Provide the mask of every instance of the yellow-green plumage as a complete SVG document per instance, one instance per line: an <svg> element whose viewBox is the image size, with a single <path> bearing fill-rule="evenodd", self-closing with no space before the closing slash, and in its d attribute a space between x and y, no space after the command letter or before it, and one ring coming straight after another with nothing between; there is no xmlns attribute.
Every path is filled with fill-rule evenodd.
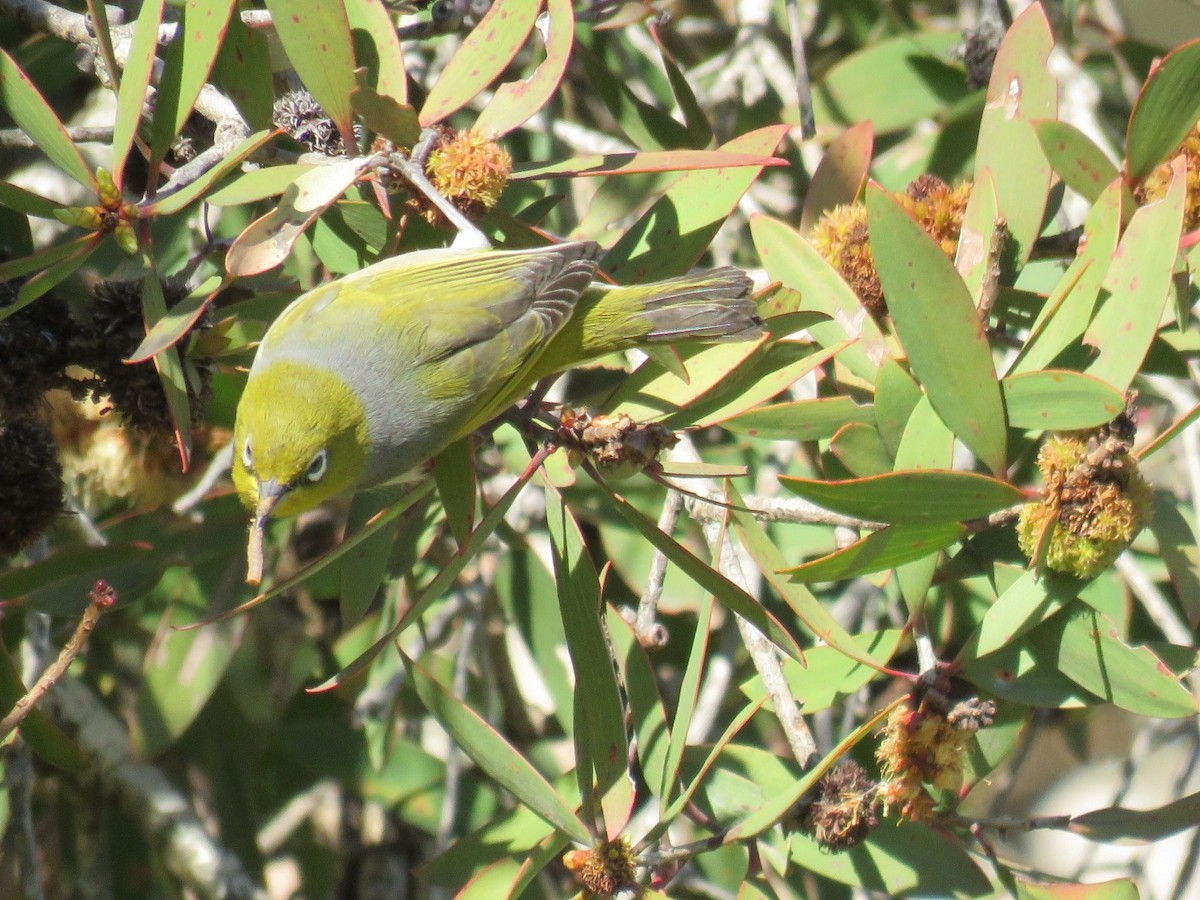
<svg viewBox="0 0 1200 900"><path fill-rule="evenodd" d="M762 332L745 274L732 267L641 286L616 287L595 283L597 245L583 242L521 251L424 250L389 259L308 292L286 309L265 334L239 406L234 439L234 478L245 503L259 512L260 523L271 512L288 515L309 509L353 485L377 483L399 476L501 413L543 377L608 353L651 342L710 341L753 338Z"/></svg>

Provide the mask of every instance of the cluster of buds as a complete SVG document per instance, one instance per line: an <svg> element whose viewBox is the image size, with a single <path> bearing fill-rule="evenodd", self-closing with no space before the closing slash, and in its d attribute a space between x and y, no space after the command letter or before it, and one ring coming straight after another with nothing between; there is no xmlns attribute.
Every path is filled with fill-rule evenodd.
<svg viewBox="0 0 1200 900"><path fill-rule="evenodd" d="M1152 512L1152 490L1139 472L1131 452L1135 434L1132 401L1126 411L1096 432L1050 437L1039 450L1037 465L1046 485L1040 501L1023 506L1016 528L1020 547L1031 559L1051 569L1085 579L1093 578L1112 564L1148 521Z"/></svg>
<svg viewBox="0 0 1200 900"><path fill-rule="evenodd" d="M593 416L587 412L566 408L561 414L557 437L558 443L568 451L570 465L578 465L582 459L587 459L602 473L613 478L625 477L644 470L658 468L657 456L664 450L672 447L679 441L672 430L659 423L640 424L624 414Z"/></svg>
<svg viewBox="0 0 1200 900"><path fill-rule="evenodd" d="M139 217L138 206L123 200L120 189L109 172L100 167L96 172L98 204L81 207L70 207L54 210L54 216L65 224L83 228L102 234L111 233L118 246L131 255L137 253L138 243L135 225Z"/></svg>
<svg viewBox="0 0 1200 900"><path fill-rule="evenodd" d="M929 789L956 793L962 785L964 755L975 733L982 727L991 726L995 713L994 702L970 698L947 711L930 695L915 706L904 705L896 708L889 717L884 730L884 738L876 753L883 779L880 792L886 808L909 821L927 821L933 817L937 804Z"/></svg>
<svg viewBox="0 0 1200 900"><path fill-rule="evenodd" d="M295 90L280 96L274 103L271 120L280 129L308 150L329 157L343 157L347 155L345 144L336 125L312 94L306 90Z"/></svg>
<svg viewBox="0 0 1200 900"><path fill-rule="evenodd" d="M866 205L862 203L839 205L824 213L814 227L810 240L820 255L835 268L875 318L882 319L888 312L870 244ZM968 181L953 188L935 176L926 174L913 181L904 193L895 194L896 201L937 243L949 258L955 256L971 186Z"/></svg>
<svg viewBox="0 0 1200 900"><path fill-rule="evenodd" d="M636 861L628 838L621 837L614 840L601 843L587 850L569 850L562 858L563 865L570 871L590 895L607 897L636 887Z"/></svg>
<svg viewBox="0 0 1200 900"><path fill-rule="evenodd" d="M811 835L826 850L837 852L852 848L863 842L879 824L882 804L878 783L871 778L862 766L852 760L843 759L825 774L801 802L797 823L800 830Z"/></svg>

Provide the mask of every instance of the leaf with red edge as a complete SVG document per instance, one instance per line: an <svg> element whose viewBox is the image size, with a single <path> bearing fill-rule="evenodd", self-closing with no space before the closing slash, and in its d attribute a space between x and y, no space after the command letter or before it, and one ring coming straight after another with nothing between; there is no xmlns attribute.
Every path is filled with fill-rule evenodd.
<svg viewBox="0 0 1200 900"><path fill-rule="evenodd" d="M138 15L120 82L113 134L113 159L112 168L116 180L121 184L128 155L134 143L154 68L156 57L158 32L165 0L145 0Z"/></svg>
<svg viewBox="0 0 1200 900"><path fill-rule="evenodd" d="M357 66L345 4L338 2L312 2L308 0L265 0L275 28L291 63L304 85L336 125L348 148L354 145L352 95L356 86L354 72Z"/></svg>
<svg viewBox="0 0 1200 900"><path fill-rule="evenodd" d="M548 22L538 25L545 44L546 58L526 80L501 84L477 120L473 128L494 140L518 127L539 111L557 90L568 64L574 39L574 13L571 0L548 0Z"/></svg>
<svg viewBox="0 0 1200 900"><path fill-rule="evenodd" d="M543 0L495 0L485 16L471 31L433 85L421 110L419 120L423 127L437 124L472 100L500 76L524 45L536 22Z"/></svg>
<svg viewBox="0 0 1200 900"><path fill-rule="evenodd" d="M1176 48L1161 59L1151 72L1135 104L1128 126L1125 168L1128 179L1133 183L1143 179L1176 150L1200 117L1200 40L1193 40Z"/></svg>
<svg viewBox="0 0 1200 900"><path fill-rule="evenodd" d="M808 190L805 195L800 225L800 232L809 233L823 213L839 205L852 203L859 195L867 179L873 151L874 131L871 121L863 121L846 130L829 145L814 173Z"/></svg>
<svg viewBox="0 0 1200 900"><path fill-rule="evenodd" d="M1108 295L1084 335L1084 342L1099 349L1099 355L1087 368L1088 374L1107 382L1120 391L1126 390L1139 370L1154 338L1171 292L1173 270L1181 233L1186 192L1186 167L1181 157L1172 163L1173 179L1164 199L1137 209L1120 241L1103 283Z"/></svg>
<svg viewBox="0 0 1200 900"><path fill-rule="evenodd" d="M794 581L805 583L828 582L842 580L889 569L930 556L958 541L966 532L965 526L954 522L925 525L892 526L876 531L850 545L824 557L783 570Z"/></svg>
<svg viewBox="0 0 1200 900"><path fill-rule="evenodd" d="M196 323L220 288L215 291L194 293L175 304L151 327L144 339L125 362L131 364L144 362L167 348L175 345Z"/></svg>
<svg viewBox="0 0 1200 900"><path fill-rule="evenodd" d="M408 657L404 657L406 667L418 696L440 724L446 729L466 755L490 777L509 791L524 805L573 839L590 845L592 839L586 827L573 810L564 803L557 792L527 759L520 754L506 739L446 686L440 683L431 673Z"/></svg>
<svg viewBox="0 0 1200 900"><path fill-rule="evenodd" d="M690 171L679 178L622 236L604 258L603 267L618 283L636 283L652 277L657 279L686 273L695 264L761 171L761 166ZM788 130L787 125L774 125L758 129L733 139L720 147L721 151L772 155Z"/></svg>
<svg viewBox="0 0 1200 900"><path fill-rule="evenodd" d="M764 167L786 165L786 161L773 156L754 153L727 152L723 150L670 150L601 154L577 157L546 163L528 163L517 166L511 180L522 181L566 177L594 177L654 172L689 171L746 166Z"/></svg>
<svg viewBox="0 0 1200 900"><path fill-rule="evenodd" d="M94 191L98 189L94 174L58 117L29 78L6 51L0 48L0 104L11 116L18 126L57 167L81 184Z"/></svg>
<svg viewBox="0 0 1200 900"><path fill-rule="evenodd" d="M403 53L392 15L381 0L345 0L346 12L358 65L366 68L369 74L367 82L377 94L391 99L402 106L408 104L408 83Z"/></svg>
<svg viewBox="0 0 1200 900"><path fill-rule="evenodd" d="M824 481L781 475L778 480L785 488L826 509L868 521L902 525L923 525L974 520L1025 500L1024 491L1006 482L976 473L947 470L914 469L857 479Z"/></svg>
<svg viewBox="0 0 1200 900"><path fill-rule="evenodd" d="M303 231L329 206L345 193L358 177L363 164L360 160L346 159L312 169L301 175L285 189L277 207L251 224L235 239L226 256L226 267L231 277L244 277L261 273L283 263L290 255L293 245Z"/></svg>
<svg viewBox="0 0 1200 900"><path fill-rule="evenodd" d="M1093 204L1119 174L1117 167L1100 148L1084 133L1069 123L1053 119L1044 119L1033 122L1041 147L1055 171L1067 185Z"/></svg>
<svg viewBox="0 0 1200 900"><path fill-rule="evenodd" d="M268 141L274 135L273 131L261 131L247 138L231 150L215 165L193 181L170 193L157 197L152 201L141 206L140 211L142 216L169 215L179 211L198 199L217 182L239 167L244 160ZM254 170L258 172L273 171L276 167Z"/></svg>
<svg viewBox="0 0 1200 900"><path fill-rule="evenodd" d="M235 0L186 0L175 38L166 53L162 75L159 81L151 130L151 147L153 160L162 160L186 122L208 78L225 37Z"/></svg>
<svg viewBox="0 0 1200 900"><path fill-rule="evenodd" d="M1019 266L1028 258L1041 226L1052 175L1051 167L1042 151L1032 120L1055 118L1057 106L1057 84L1046 63L1055 42L1042 5L1034 3L1017 17L1006 34L996 56L980 127L975 164L976 177L988 169L995 183L999 213L1004 216Z"/></svg>
<svg viewBox="0 0 1200 900"><path fill-rule="evenodd" d="M925 388L934 409L954 434L995 474L1006 470L1006 421L1002 398L987 337L968 289L943 251L884 189L872 183L866 192L871 247L893 324L907 354L913 373Z"/></svg>

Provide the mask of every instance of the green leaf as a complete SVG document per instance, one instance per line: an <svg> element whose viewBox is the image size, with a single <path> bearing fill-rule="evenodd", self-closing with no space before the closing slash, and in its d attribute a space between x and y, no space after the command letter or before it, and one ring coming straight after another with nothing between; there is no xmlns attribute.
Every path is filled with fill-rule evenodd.
<svg viewBox="0 0 1200 900"><path fill-rule="evenodd" d="M764 406L725 420L721 426L733 432L770 440L812 441L829 438L845 426L854 423L869 423L874 419L872 407L857 404L851 397L831 397L781 403Z"/></svg>
<svg viewBox="0 0 1200 900"><path fill-rule="evenodd" d="M189 567L175 567L168 572L155 592L171 598L170 611L144 664L143 677L132 717L131 739L140 756L151 758L158 756L175 742L195 719L220 684L238 647L247 622L245 617L218 622L204 628L184 631L176 626L193 624L206 612L211 589L229 572L228 559L208 563L200 573Z"/></svg>
<svg viewBox="0 0 1200 900"><path fill-rule="evenodd" d="M28 256L0 263L0 283L39 271L45 272L64 264L75 264L64 275L78 267L100 244L99 238L94 234L88 234L69 242L45 247ZM23 295L19 292L17 302L0 310L0 322L17 312L46 291L39 292L27 291ZM31 282L27 282L22 288L28 287Z"/></svg>
<svg viewBox="0 0 1200 900"><path fill-rule="evenodd" d="M244 140L222 157L221 161L193 181L168 194L161 195L140 207L143 216L169 215L180 211L202 196L209 188L237 168L253 153L268 142L272 138L274 133L270 131L260 131ZM275 168L267 168L255 172L273 172Z"/></svg>
<svg viewBox="0 0 1200 900"><path fill-rule="evenodd" d="M855 477L863 477L892 471L894 467L894 460L884 444L879 432L871 423L855 423L844 427L830 440L827 452L836 459Z"/></svg>
<svg viewBox="0 0 1200 900"><path fill-rule="evenodd" d="M437 124L470 102L500 76L524 45L542 8L542 0L495 0L484 17L470 32L431 88L419 116L420 124L425 127Z"/></svg>
<svg viewBox="0 0 1200 900"><path fill-rule="evenodd" d="M859 479L824 481L781 475L779 481L785 488L826 509L865 520L900 525L920 525L969 521L1008 507L1025 499L1024 492L1009 483L980 474L947 470L920 469L896 472Z"/></svg>
<svg viewBox="0 0 1200 900"><path fill-rule="evenodd" d="M683 150L629 152L587 155L549 162L532 162L519 164L515 168L511 181L528 181L564 177L592 177L653 172L690 171L725 168L779 166L785 162L769 154L715 150Z"/></svg>
<svg viewBox="0 0 1200 900"><path fill-rule="evenodd" d="M990 171L985 169L978 174L971 192L963 218L954 264L966 287L974 305L979 309L983 308L984 291L990 280L998 274L994 268L999 265L999 260L993 258L992 249L1003 221L997 206L996 189Z"/></svg>
<svg viewBox="0 0 1200 900"><path fill-rule="evenodd" d="M379 96L388 98L401 106L408 105L408 81L402 49L392 14L381 0L345 0L346 13L358 65L367 68L367 85Z"/></svg>
<svg viewBox="0 0 1200 900"><path fill-rule="evenodd" d="M1159 657L1146 647L1131 647L1119 639L1115 622L1093 609L1083 608L1055 617L1061 628L1057 643L1057 664L1060 671L1090 692L1119 707L1143 716L1174 718L1194 716L1198 712L1196 701Z"/></svg>
<svg viewBox="0 0 1200 900"><path fill-rule="evenodd" d="M957 542L966 532L965 527L957 523L935 523L926 525L891 526L872 533L850 545L825 557L784 570L795 581L806 583L838 581L888 569L929 556Z"/></svg>
<svg viewBox="0 0 1200 900"><path fill-rule="evenodd" d="M1140 900L1141 896L1134 880L1122 878L1103 882L1089 883L1057 883L1037 884L1027 881L1017 880L1016 900Z"/></svg>
<svg viewBox="0 0 1200 900"><path fill-rule="evenodd" d="M874 131L872 122L868 120L854 125L844 131L828 145L805 194L799 231L809 233L824 213L840 205L854 203L867 180L874 144Z"/></svg>
<svg viewBox="0 0 1200 900"><path fill-rule="evenodd" d="M184 363L175 346L168 346L152 357L165 395L183 470L187 469L191 454L191 412ZM142 309L147 328L152 330L168 313L160 278L152 260L147 257L143 259L145 275L142 280Z"/></svg>
<svg viewBox="0 0 1200 900"><path fill-rule="evenodd" d="M576 49L576 58L582 64L589 86L596 97L603 102L620 130L632 145L640 149L654 151L668 151L672 148L697 148L691 144L688 129L663 109L640 98L619 74L621 62L604 60L584 44Z"/></svg>
<svg viewBox="0 0 1200 900"><path fill-rule="evenodd" d="M77 617L88 602L88 593L98 579L105 579L119 594L118 607L141 599L154 587L171 561L176 548L170 541L159 547L149 547L142 543L114 543L104 547L71 547L58 550L50 558L4 573L0 578L0 595L7 599L25 598L28 608L52 615Z"/></svg>
<svg viewBox="0 0 1200 900"><path fill-rule="evenodd" d="M770 278L802 294L805 308L828 314L832 322L810 326L809 332L824 346L836 345L847 339L857 342L840 353L839 359L854 375L869 383L874 383L878 368L889 353L879 327L844 280L799 233L783 222L760 214L751 217L751 231L756 249Z"/></svg>
<svg viewBox="0 0 1200 900"><path fill-rule="evenodd" d="M291 63L304 85L335 124L348 149L354 147L352 96L356 86L354 73L357 64L345 5L341 3L313 3L308 0L265 0L276 31Z"/></svg>
<svg viewBox="0 0 1200 900"><path fill-rule="evenodd" d="M19 728L19 734L38 757L63 771L82 775L92 763L87 754L42 710L35 707L26 715ZM26 693L26 688L21 679L20 674L7 648L0 641L0 708L7 714Z"/></svg>
<svg viewBox="0 0 1200 900"><path fill-rule="evenodd" d="M19 186L6 182L0 181L0 205L20 213L50 219L55 218L55 212L64 208L64 204L42 196ZM10 254L14 248L9 248ZM28 252L33 252L31 247Z"/></svg>
<svg viewBox="0 0 1200 900"><path fill-rule="evenodd" d="M869 185L867 199L871 246L895 329L903 344L913 371L926 390L933 407L958 438L995 474L1006 471L1006 433L1003 403L986 335L966 287L941 249L879 185Z"/></svg>
<svg viewBox="0 0 1200 900"><path fill-rule="evenodd" d="M619 283L632 283L684 274L696 263L716 233L760 173L761 167L737 167L688 172L679 178L622 236L604 257L603 268ZM771 155L785 135L788 126L776 125L762 128L737 137L721 146L722 151Z"/></svg>
<svg viewBox="0 0 1200 900"><path fill-rule="evenodd" d="M163 0L148 0L142 6L135 25L123 72L121 72L113 134L113 156L112 169L118 182L122 181L129 152L133 146L153 72L156 59L158 32L164 6Z"/></svg>
<svg viewBox="0 0 1200 900"><path fill-rule="evenodd" d="M213 296L209 291L200 291L191 294L178 302L161 316L150 329L140 345L124 362L131 364L144 362L176 344L193 326L203 314Z"/></svg>
<svg viewBox="0 0 1200 900"><path fill-rule="evenodd" d="M433 473L440 499L445 510L452 533L460 546L468 541L474 524L477 501L477 482L473 449L470 437L454 442L438 454L433 463Z"/></svg>
<svg viewBox="0 0 1200 900"><path fill-rule="evenodd" d="M606 483L601 483L608 497L622 516L640 533L699 585L716 596L717 600L729 610L741 616L761 631L787 655L800 659L803 655L799 645L778 619L741 588L694 555L670 536L661 531L654 522L645 516Z"/></svg>
<svg viewBox="0 0 1200 900"><path fill-rule="evenodd" d="M975 632L958 655L960 661L982 657L1010 644L1016 639L1055 614L1075 598L1085 583L1050 571L1040 577L1033 570L1027 570L1019 579L1005 590L988 609Z"/></svg>
<svg viewBox="0 0 1200 900"><path fill-rule="evenodd" d="M361 621L375 600L383 583L387 577L389 563L396 540L398 520L393 519L389 525L375 530L341 557L339 569L339 609L342 631L348 630ZM347 533L357 532L402 498L405 488L386 485L375 490L358 492L352 501L346 524Z"/></svg>
<svg viewBox="0 0 1200 900"><path fill-rule="evenodd" d="M234 102L252 130L272 129L274 94L268 38L265 34L244 24L239 16L231 16L226 34L211 73L212 83Z"/></svg>
<svg viewBox="0 0 1200 900"><path fill-rule="evenodd" d="M1119 244L1103 283L1109 294L1085 333L1084 342L1097 348L1100 355L1087 367L1087 373L1107 382L1122 392L1126 390L1139 370L1157 331L1171 292L1173 270L1181 233L1186 189L1186 168L1181 158L1173 163L1173 179L1163 200L1142 207L1135 212Z"/></svg>
<svg viewBox="0 0 1200 900"><path fill-rule="evenodd" d="M660 798L660 809L666 807L678 771L670 769L670 758L676 742L668 727L666 710L658 688L658 678L647 652L638 641L630 624L619 614L609 608L605 623L620 670L636 742L636 750L645 781ZM705 654L708 619L702 612L694 641L699 641L701 664ZM694 692L698 685L694 682L685 682L684 688L687 692L679 700L688 709L695 700ZM706 607L712 609L712 600L708 597ZM689 656L689 668L697 667Z"/></svg>
<svg viewBox="0 0 1200 900"><path fill-rule="evenodd" d="M152 159L162 160L187 120L208 77L224 39L235 0L187 0L175 37L167 50L156 96L151 133ZM135 85L135 90L143 90L142 85ZM273 19L278 29L279 18Z"/></svg>
<svg viewBox="0 0 1200 900"><path fill-rule="evenodd" d="M497 90L476 121L474 129L494 139L498 138L520 126L539 111L556 92L565 73L573 45L575 20L571 0L548 0L548 22L545 35L545 58L528 78L503 84Z"/></svg>
<svg viewBox="0 0 1200 900"><path fill-rule="evenodd" d="M880 366L875 381L874 422L887 450L894 459L915 409L924 398L923 392L909 373L893 358L888 356Z"/></svg>
<svg viewBox="0 0 1200 900"><path fill-rule="evenodd" d="M798 867L829 879L874 893L890 896L923 896L928 897L981 896L990 892L990 882L959 840L927 826L901 820L895 823L886 822L872 832L863 844L832 854L809 835L793 834L789 843L789 859Z"/></svg>
<svg viewBox="0 0 1200 900"><path fill-rule="evenodd" d="M1090 840L1104 842L1157 841L1194 827L1200 819L1200 793L1192 793L1163 806L1146 810L1136 810L1118 807L1105 808L1072 817L1069 827L1070 831Z"/></svg>
<svg viewBox="0 0 1200 900"><path fill-rule="evenodd" d="M975 163L976 179L989 170L995 185L999 213L1004 217L1019 266L1028 258L1041 227L1052 175L1051 167L1042 151L1032 120L1055 118L1057 105L1057 84L1048 67L1048 58L1055 42L1048 21L1040 4L1031 4L1010 26L996 55L980 127Z"/></svg>
<svg viewBox="0 0 1200 900"><path fill-rule="evenodd" d="M416 111L412 106L400 103L392 97L380 94L367 82L367 71L360 69L357 74L358 83L351 100L354 109L366 127L376 134L386 138L401 148L411 147L418 142L421 130Z"/></svg>
<svg viewBox="0 0 1200 900"><path fill-rule="evenodd" d="M817 122L840 122L849 125L870 121L877 136L906 128L938 113L965 97L969 92L960 69L947 62L953 48L961 43L958 32L947 31L942 33L924 32L871 42L869 47L836 62L813 88L814 116Z"/></svg>
<svg viewBox="0 0 1200 900"><path fill-rule="evenodd" d="M866 662L851 636L831 613L804 585L793 582L781 574L787 563L778 547L770 540L764 528L745 507L745 501L732 485L727 485L731 522L734 533L771 586L784 600L803 625L817 638L850 658Z"/></svg>
<svg viewBox="0 0 1200 900"><path fill-rule="evenodd" d="M1044 370L1006 377L1000 382L1010 427L1039 431L1067 431L1094 428L1111 421L1124 410L1124 394L1100 379L1084 374L1067 370Z"/></svg>
<svg viewBox="0 0 1200 900"><path fill-rule="evenodd" d="M17 125L57 167L80 184L93 191L98 190L95 175L68 134L62 123L35 86L7 52L0 48L0 103Z"/></svg>
<svg viewBox="0 0 1200 900"><path fill-rule="evenodd" d="M1075 345L1088 327L1102 284L1115 253L1122 216L1122 199L1127 190L1121 181L1114 181L1104 192L1087 217L1081 249L1047 299L1014 363L1010 368L1010 375L1040 370L1050 365L1068 348Z"/></svg>
<svg viewBox="0 0 1200 900"><path fill-rule="evenodd" d="M855 635L852 639L858 650L857 655L872 661L874 665L868 665L826 644L806 650L806 665L801 665L792 659L783 661L783 672L792 696L808 715L827 709L862 689L891 661L906 639L906 631L901 628ZM756 675L741 685L742 692L751 700L766 699L765 690L760 676Z"/></svg>
<svg viewBox="0 0 1200 900"><path fill-rule="evenodd" d="M599 800L608 838L619 835L628 821L634 799L627 774L628 742L624 723L625 712L602 619L604 611L599 578L585 546L583 535L555 487L545 484L547 520L554 551L554 568L564 633L576 680L574 724L577 773L585 810L592 810Z"/></svg>
<svg viewBox="0 0 1200 900"><path fill-rule="evenodd" d="M1200 118L1200 40L1193 40L1176 48L1161 59L1153 69L1136 101L1128 126L1125 169L1130 180L1136 182L1146 177L1178 148L1187 134Z"/></svg>
<svg viewBox="0 0 1200 900"><path fill-rule="evenodd" d="M1119 169L1090 138L1073 125L1054 119L1045 119L1032 122L1042 149L1054 170L1068 186L1090 202L1095 203L1113 181L1119 177Z"/></svg>
<svg viewBox="0 0 1200 900"><path fill-rule="evenodd" d="M1194 629L1200 620L1200 550L1194 530L1182 513L1185 503L1168 490L1154 490L1154 514L1149 526L1158 543L1158 552L1166 567L1177 596L1190 624Z"/></svg>
<svg viewBox="0 0 1200 900"><path fill-rule="evenodd" d="M296 163L255 169L239 174L206 198L210 205L218 207L234 207L281 194L300 176L317 168L313 164Z"/></svg>
<svg viewBox="0 0 1200 900"><path fill-rule="evenodd" d="M353 159L346 159L315 168L301 175L285 189L278 206L252 223L234 241L226 254L226 268L231 277L245 277L262 273L282 263L288 258L297 239L314 219L346 192L359 176L364 161Z"/></svg>
<svg viewBox="0 0 1200 900"><path fill-rule="evenodd" d="M405 656L406 666L418 694L425 705L469 757L490 777L509 791L523 804L559 830L573 839L590 846L592 839L585 825L538 771L492 727L419 664Z"/></svg>

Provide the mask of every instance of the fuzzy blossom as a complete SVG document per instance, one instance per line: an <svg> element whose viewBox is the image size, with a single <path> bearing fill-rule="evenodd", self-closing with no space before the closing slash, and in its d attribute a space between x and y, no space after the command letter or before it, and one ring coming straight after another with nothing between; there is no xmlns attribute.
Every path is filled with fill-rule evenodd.
<svg viewBox="0 0 1200 900"><path fill-rule="evenodd" d="M628 837L621 837L597 845L587 850L572 850L565 853L562 859L564 866L571 872L591 896L608 897L636 886L635 860Z"/></svg>
<svg viewBox="0 0 1200 900"><path fill-rule="evenodd" d="M881 319L888 311L871 249L866 206L857 202L835 207L825 212L814 226L810 239L815 250L837 270L873 316ZM897 203L938 245L947 256L952 258L956 253L963 220L972 185L969 181L953 187L935 176L926 174L913 181L904 192L893 195Z"/></svg>
<svg viewBox="0 0 1200 900"><path fill-rule="evenodd" d="M1183 230L1189 232L1200 228L1200 123L1196 123L1172 157L1183 156L1186 162L1186 191ZM1135 189L1135 195L1138 201L1143 204L1159 200L1165 197L1173 175L1170 162L1165 162L1152 171Z"/></svg>
<svg viewBox="0 0 1200 900"><path fill-rule="evenodd" d="M962 787L964 756L976 731L990 724L996 708L991 702L972 699L962 703L946 714L925 703L918 707L900 706L891 712L884 730L885 736L876 753L882 776L881 792L886 808L909 820L926 821L933 817L937 804L927 787L954 794Z"/></svg>
<svg viewBox="0 0 1200 900"><path fill-rule="evenodd" d="M513 164L509 153L494 141L477 131L446 132L430 153L425 165L426 172L437 191L471 218L479 218L496 206L512 172Z"/></svg>
<svg viewBox="0 0 1200 900"><path fill-rule="evenodd" d="M1112 425L1087 437L1076 435L1052 436L1041 446L1036 463L1045 483L1041 501L1024 505L1017 523L1018 542L1026 555L1050 569L1090 580L1110 566L1149 520L1152 512L1152 490L1137 469L1135 459L1128 453L1133 436L1123 441L1112 436Z"/></svg>

